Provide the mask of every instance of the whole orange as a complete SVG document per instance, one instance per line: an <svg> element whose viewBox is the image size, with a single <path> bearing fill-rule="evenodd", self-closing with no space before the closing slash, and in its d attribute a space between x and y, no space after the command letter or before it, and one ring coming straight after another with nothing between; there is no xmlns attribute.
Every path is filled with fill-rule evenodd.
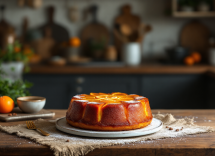
<svg viewBox="0 0 215 156"><path fill-rule="evenodd" d="M19 51L21 50L20 47L15 47L14 49L15 53L21 52Z"/></svg>
<svg viewBox="0 0 215 156"><path fill-rule="evenodd" d="M194 58L190 56L186 56L188 57L185 57L184 62L186 65L193 65L195 62Z"/></svg>
<svg viewBox="0 0 215 156"><path fill-rule="evenodd" d="M74 37L70 39L69 42L70 46L75 47L79 47L81 43L80 39L78 37Z"/></svg>
<svg viewBox="0 0 215 156"><path fill-rule="evenodd" d="M192 56L193 58L195 62L195 63L199 63L200 62L202 58L200 53L198 52L194 52L191 54L191 58Z"/></svg>
<svg viewBox="0 0 215 156"><path fill-rule="evenodd" d="M0 113L9 113L13 110L14 106L14 102L10 97L6 96L1 96L0 99Z"/></svg>

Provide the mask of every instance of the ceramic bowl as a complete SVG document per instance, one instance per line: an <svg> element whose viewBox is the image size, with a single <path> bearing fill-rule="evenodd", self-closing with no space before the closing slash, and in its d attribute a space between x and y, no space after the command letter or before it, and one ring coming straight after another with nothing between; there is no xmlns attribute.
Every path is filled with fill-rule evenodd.
<svg viewBox="0 0 215 156"><path fill-rule="evenodd" d="M18 97L17 100L18 107L24 112L29 113L36 113L40 111L44 106L46 102L46 98L37 96L27 96L23 97Z"/></svg>

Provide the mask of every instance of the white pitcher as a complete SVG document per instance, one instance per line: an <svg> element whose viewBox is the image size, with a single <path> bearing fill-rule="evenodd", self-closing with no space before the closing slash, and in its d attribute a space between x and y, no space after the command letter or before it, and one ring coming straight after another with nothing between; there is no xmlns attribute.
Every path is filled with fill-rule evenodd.
<svg viewBox="0 0 215 156"><path fill-rule="evenodd" d="M131 66L136 66L140 64L141 62L141 50L140 43L132 42L134 43L127 43L123 45L123 48L122 59L125 64Z"/></svg>

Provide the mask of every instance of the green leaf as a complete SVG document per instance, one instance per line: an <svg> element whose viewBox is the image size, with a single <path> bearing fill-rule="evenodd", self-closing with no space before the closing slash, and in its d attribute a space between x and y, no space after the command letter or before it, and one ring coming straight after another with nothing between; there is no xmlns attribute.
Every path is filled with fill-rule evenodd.
<svg viewBox="0 0 215 156"><path fill-rule="evenodd" d="M11 71L15 71L15 68L13 67L11 67Z"/></svg>

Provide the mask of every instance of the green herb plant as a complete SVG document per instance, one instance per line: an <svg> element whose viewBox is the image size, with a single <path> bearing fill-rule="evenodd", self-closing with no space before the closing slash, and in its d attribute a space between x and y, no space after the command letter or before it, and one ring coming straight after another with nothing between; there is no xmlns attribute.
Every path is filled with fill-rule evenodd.
<svg viewBox="0 0 215 156"><path fill-rule="evenodd" d="M99 39L101 40L91 40L90 43L90 47L91 51L104 50L105 46L105 40L103 39Z"/></svg>
<svg viewBox="0 0 215 156"><path fill-rule="evenodd" d="M29 47L25 47L17 41L16 41L12 44L8 44L4 49L0 49L0 63L5 62L23 62L25 65L25 71L28 71L29 69L28 65L29 59L33 54L33 52Z"/></svg>

